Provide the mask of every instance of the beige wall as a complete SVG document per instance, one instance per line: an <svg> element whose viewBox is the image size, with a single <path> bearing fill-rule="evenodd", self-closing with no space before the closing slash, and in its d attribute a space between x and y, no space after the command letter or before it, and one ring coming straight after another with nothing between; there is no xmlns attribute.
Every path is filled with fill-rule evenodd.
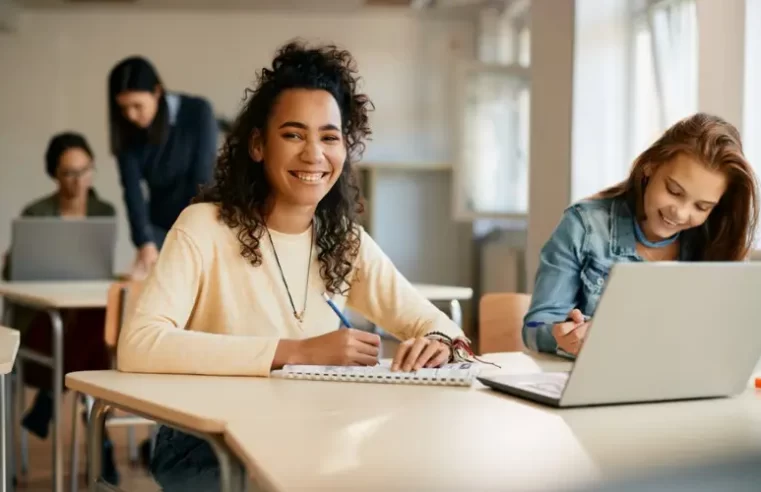
<svg viewBox="0 0 761 492"><path fill-rule="evenodd" d="M115 165L107 150L106 101L105 87L108 70L120 57L140 52L154 61L169 88L205 95L211 99L218 113L230 117L236 112L245 87L250 86L256 70L269 61L276 47L294 36L339 43L354 52L367 90L377 106L372 118L374 133L365 161L418 161L451 162L452 148L450 66L456 55L473 52L473 24L467 20L421 20L409 11L373 10L351 14L231 11L215 13L203 11L181 13L97 8L91 7L66 10L34 10L22 12L16 32L0 33L0 239L0 250L9 247L10 222L28 201L54 188L43 172L43 152L51 134L69 128L86 134L95 150L98 169L96 184L98 191L117 205L121 218L117 268L126 268L133 257Z"/></svg>

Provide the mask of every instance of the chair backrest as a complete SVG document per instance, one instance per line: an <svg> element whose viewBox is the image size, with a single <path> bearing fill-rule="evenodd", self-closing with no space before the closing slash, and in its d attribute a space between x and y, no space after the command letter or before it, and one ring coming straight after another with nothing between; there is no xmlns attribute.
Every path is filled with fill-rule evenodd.
<svg viewBox="0 0 761 492"><path fill-rule="evenodd" d="M120 332L129 315L132 311L144 285L144 281L126 281L113 283L109 289L106 311L106 318L104 336L106 346L110 349L115 350L118 342Z"/></svg>
<svg viewBox="0 0 761 492"><path fill-rule="evenodd" d="M489 293L482 297L479 304L479 350L482 354L500 352L524 351L525 347L522 340L522 333L523 319L530 306L531 298L530 294L512 293Z"/></svg>

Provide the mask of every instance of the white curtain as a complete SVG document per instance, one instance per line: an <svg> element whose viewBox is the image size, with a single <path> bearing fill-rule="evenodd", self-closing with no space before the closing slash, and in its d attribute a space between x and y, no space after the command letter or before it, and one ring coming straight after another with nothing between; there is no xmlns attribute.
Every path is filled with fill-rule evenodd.
<svg viewBox="0 0 761 492"><path fill-rule="evenodd" d="M761 0L747 0L746 5L744 79L743 132L744 151L747 158L753 167L757 175L761 175L761 67L758 62L761 51ZM754 257L755 261L761 261L761 228L758 229L756 236Z"/></svg>
<svg viewBox="0 0 761 492"><path fill-rule="evenodd" d="M652 36L653 55L659 104L660 126L665 129L676 121L697 111L697 16L695 0L667 0L665 1L652 1L648 9L648 22Z"/></svg>

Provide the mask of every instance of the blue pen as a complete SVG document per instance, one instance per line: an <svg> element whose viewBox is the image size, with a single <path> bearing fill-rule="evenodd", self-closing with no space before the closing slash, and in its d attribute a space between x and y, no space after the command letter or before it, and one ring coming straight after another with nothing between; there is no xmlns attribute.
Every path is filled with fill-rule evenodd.
<svg viewBox="0 0 761 492"><path fill-rule="evenodd" d="M352 328L352 325L339 309L328 295L327 292L323 292L323 296L326 301L331 308L339 318L342 324L347 328Z"/></svg>
<svg viewBox="0 0 761 492"><path fill-rule="evenodd" d="M551 323L536 321L530 321L526 323L526 326L530 328L535 328L543 326L549 324L556 324L561 323L561 321L557 322L555 323ZM590 320L591 318L589 316L585 315L583 317L585 322ZM562 321L563 322L573 321L569 318L564 321Z"/></svg>

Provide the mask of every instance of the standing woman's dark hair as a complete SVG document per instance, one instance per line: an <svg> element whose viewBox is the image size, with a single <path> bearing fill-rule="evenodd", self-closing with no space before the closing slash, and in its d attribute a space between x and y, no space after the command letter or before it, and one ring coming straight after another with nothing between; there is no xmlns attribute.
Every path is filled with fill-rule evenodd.
<svg viewBox="0 0 761 492"><path fill-rule="evenodd" d="M117 158L133 243L138 251L132 274L136 277L143 277L156 261L165 236L182 210L189 204L201 186L210 183L217 149L218 128L211 104L205 98L168 91L151 62L141 56L132 56L118 62L108 76L108 100L111 148L113 155ZM146 202L142 189L143 182L148 186L149 197Z"/></svg>
<svg viewBox="0 0 761 492"><path fill-rule="evenodd" d="M141 139L146 139L155 144L160 144L167 131L168 123L166 118L167 106L163 84L153 65L145 58L134 56L125 59L112 69L109 79L108 98L111 152L116 156L123 150ZM124 109L118 102L118 96L131 93L143 95L141 99L133 98L131 104Z"/></svg>

